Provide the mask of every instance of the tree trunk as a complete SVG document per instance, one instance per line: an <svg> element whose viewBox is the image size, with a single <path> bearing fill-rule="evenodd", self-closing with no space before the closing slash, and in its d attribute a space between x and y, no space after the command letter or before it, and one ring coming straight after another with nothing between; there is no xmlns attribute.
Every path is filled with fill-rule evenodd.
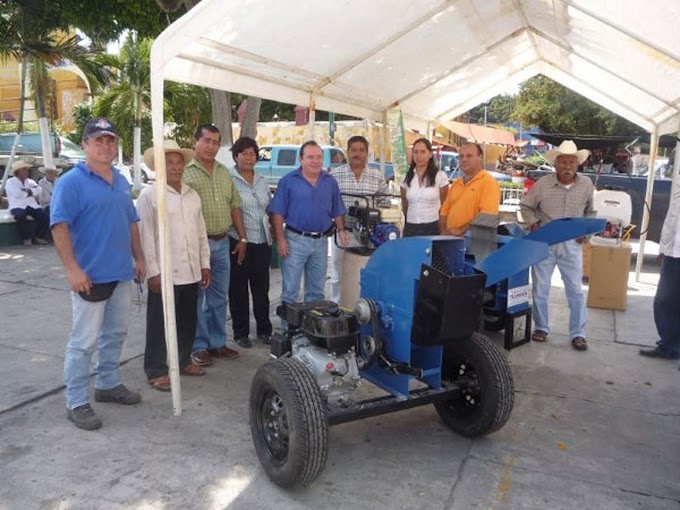
<svg viewBox="0 0 680 510"><path fill-rule="evenodd" d="M142 97L137 97L136 103L137 102L135 114L135 125L133 133L133 154L134 190L139 192L142 187L141 156L141 135L142 113Z"/></svg>
<svg viewBox="0 0 680 510"><path fill-rule="evenodd" d="M232 117L231 112L231 100L230 93L225 91L214 89L208 89L210 93L213 123L221 131L221 146L229 146L233 145ZM165 12L176 7L176 2L172 0L156 0L156 2ZM195 6L201 1L199 0L184 0L183 3L187 11L191 10Z"/></svg>
<svg viewBox="0 0 680 510"><path fill-rule="evenodd" d="M18 133L23 133L24 127L25 106L26 98L25 92L27 76L27 65L26 58L21 58L21 72L20 95L20 103L19 116L17 130Z"/></svg>
<svg viewBox="0 0 680 510"><path fill-rule="evenodd" d="M231 100L230 93L225 91L213 89L208 89L210 93L213 123L221 131L221 146L229 146L233 145L232 119L231 110Z"/></svg>
<svg viewBox="0 0 680 510"><path fill-rule="evenodd" d="M242 137L246 136L251 138L256 139L257 135L257 125L259 118L262 100L260 97L248 96L247 99L246 110L240 136Z"/></svg>
<svg viewBox="0 0 680 510"><path fill-rule="evenodd" d="M43 155L43 166L47 169L56 169L53 157L50 131L46 113L46 94L48 93L49 81L50 81L49 72L43 62L33 59L31 74L31 81L33 90L33 94L39 123L39 127L41 138L41 143Z"/></svg>

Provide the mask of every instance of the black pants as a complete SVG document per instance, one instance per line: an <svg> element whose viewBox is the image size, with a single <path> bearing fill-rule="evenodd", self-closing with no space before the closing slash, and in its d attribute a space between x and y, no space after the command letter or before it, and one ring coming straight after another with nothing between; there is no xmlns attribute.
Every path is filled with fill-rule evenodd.
<svg viewBox="0 0 680 510"><path fill-rule="evenodd" d="M147 302L146 327L146 344L144 360L144 369L148 379L152 379L168 374L167 353L164 328L163 306L162 295L149 290ZM180 369L184 368L191 362L190 357L195 336L197 316L198 283L174 286L175 304L175 315L177 334L179 365Z"/></svg>
<svg viewBox="0 0 680 510"><path fill-rule="evenodd" d="M41 208L26 207L25 209L15 208L10 211L15 219L19 233L23 241L24 240L31 239L31 235L29 221L27 217L29 215L33 217L36 222L35 238L46 239L49 228L49 214Z"/></svg>
<svg viewBox="0 0 680 510"><path fill-rule="evenodd" d="M439 235L439 221L428 223L406 223L403 232L403 237L422 236L426 236Z"/></svg>
<svg viewBox="0 0 680 510"><path fill-rule="evenodd" d="M269 316L269 296L270 276L269 267L271 259L271 247L266 243L258 244L248 243L245 258L242 264L238 265L235 254L231 254L229 296L229 305L232 321L234 338L244 338L249 336L249 304L248 287L252 295L253 309L257 331L257 335L272 335L272 326ZM238 241L230 237L230 253L234 251Z"/></svg>

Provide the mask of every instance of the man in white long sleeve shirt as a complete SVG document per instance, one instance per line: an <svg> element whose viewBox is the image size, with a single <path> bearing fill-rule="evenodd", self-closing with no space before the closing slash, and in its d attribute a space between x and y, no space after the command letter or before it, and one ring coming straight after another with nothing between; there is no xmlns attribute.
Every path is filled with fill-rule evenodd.
<svg viewBox="0 0 680 510"><path fill-rule="evenodd" d="M12 177L7 180L5 188L9 204L9 209L15 220L24 245L32 245L34 240L36 244L44 245L48 244L46 237L49 227L49 216L42 208L38 202L42 194L42 190L35 181L28 177L31 165L23 161L16 161L9 170ZM28 216L32 216L36 223L35 236L32 240Z"/></svg>
<svg viewBox="0 0 680 510"><path fill-rule="evenodd" d="M39 203L49 216L51 200L56 182L58 172L56 168L44 168L45 175L38 181L38 185L42 190L42 194L40 198Z"/></svg>
<svg viewBox="0 0 680 510"><path fill-rule="evenodd" d="M198 193L182 182L185 165L194 157L191 149L181 149L174 140L166 140L164 144L167 180L166 193L166 206L172 264L176 322L180 373L184 375L195 376L205 375L205 369L191 363L191 352L195 337L197 317L197 305L199 286L204 290L211 283L210 264L210 252L201 201ZM171 390L168 372L161 286L157 189L158 183L142 191L137 203L140 225L141 243L148 275L147 323L144 368L150 385L156 390L167 391ZM144 153L145 164L155 170L153 146Z"/></svg>
<svg viewBox="0 0 680 510"><path fill-rule="evenodd" d="M654 318L659 338L656 348L651 349L642 349L638 352L641 356L669 359L680 359L680 314L678 314L678 303L680 303L680 182L676 181L672 187L671 202L662 230L659 249L659 257L661 264L660 276L653 304Z"/></svg>

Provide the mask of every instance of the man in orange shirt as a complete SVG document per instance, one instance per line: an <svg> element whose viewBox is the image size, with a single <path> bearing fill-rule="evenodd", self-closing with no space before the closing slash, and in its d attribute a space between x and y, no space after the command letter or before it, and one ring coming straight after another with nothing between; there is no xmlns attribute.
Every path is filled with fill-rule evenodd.
<svg viewBox="0 0 680 510"><path fill-rule="evenodd" d="M440 232L445 235L463 236L470 223L478 213L498 214L501 194L498 182L487 172L482 167L482 156L483 152L480 146L474 143L466 143L461 148L459 152L460 167L464 174L455 180L450 186L447 197L440 210Z"/></svg>

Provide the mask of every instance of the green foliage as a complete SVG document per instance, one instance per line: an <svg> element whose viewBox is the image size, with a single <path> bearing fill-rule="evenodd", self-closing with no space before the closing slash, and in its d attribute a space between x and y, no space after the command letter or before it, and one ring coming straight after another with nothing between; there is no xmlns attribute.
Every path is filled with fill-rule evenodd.
<svg viewBox="0 0 680 510"><path fill-rule="evenodd" d="M542 165L547 163L547 161L543 155L538 152L532 152L530 155L525 158L525 160L538 166Z"/></svg>
<svg viewBox="0 0 680 510"><path fill-rule="evenodd" d="M544 76L540 75L525 81L520 87L520 91L517 97L513 117L525 125L537 125L543 132L605 135L623 135L638 131L638 127L631 123L567 88Z"/></svg>
<svg viewBox="0 0 680 510"><path fill-rule="evenodd" d="M166 122L174 122L176 126L171 135L182 147L191 147L193 142L193 134L198 125L212 121L212 112L209 92L205 88L172 82L166 82L164 92L164 109Z"/></svg>
<svg viewBox="0 0 680 510"><path fill-rule="evenodd" d="M74 119L75 129L66 135L73 142L80 145L82 138L82 133L85 125L89 119L93 117L93 112L92 105L87 103L81 103L74 106L72 114Z"/></svg>
<svg viewBox="0 0 680 510"><path fill-rule="evenodd" d="M127 30L132 30L138 33L140 37L156 37L173 21L186 12L183 8L177 12L166 15L153 0L28 0L52 4L54 8L58 9L58 15L54 21L60 28L77 27L81 30L96 44L102 46L107 42L116 40Z"/></svg>
<svg viewBox="0 0 680 510"><path fill-rule="evenodd" d="M501 181L500 180L499 185L501 189L522 189L524 185L519 183L514 183L510 181Z"/></svg>
<svg viewBox="0 0 680 510"><path fill-rule="evenodd" d="M468 112L469 122L474 123L483 124L484 120L484 108L487 107L486 118L487 124L501 124L511 119L515 106L515 97L507 94L496 96L486 103L479 105Z"/></svg>

